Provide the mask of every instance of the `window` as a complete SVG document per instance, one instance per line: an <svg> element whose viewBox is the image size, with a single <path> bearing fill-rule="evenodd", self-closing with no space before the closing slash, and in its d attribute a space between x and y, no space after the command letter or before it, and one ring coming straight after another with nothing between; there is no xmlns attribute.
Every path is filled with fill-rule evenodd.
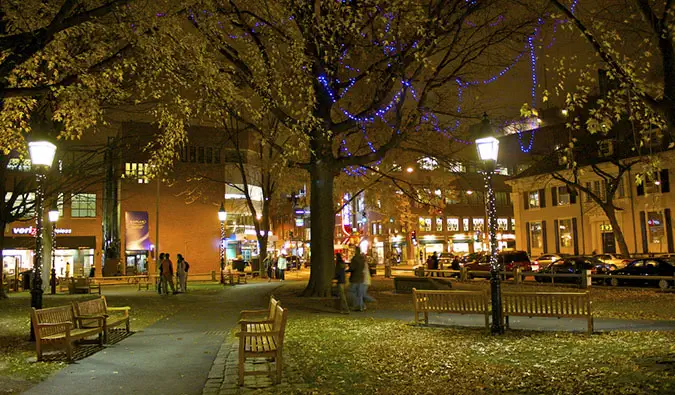
<svg viewBox="0 0 675 395"><path fill-rule="evenodd" d="M587 202L591 202L592 200L591 195L587 192L585 195L585 201ZM591 190L591 183L586 181L585 186L587 190Z"/></svg>
<svg viewBox="0 0 675 395"><path fill-rule="evenodd" d="M32 193L19 194L14 202L11 212L11 215L22 219L29 218L35 216L35 195L36 194ZM6 192L5 197L5 202L8 202L12 196L13 192Z"/></svg>
<svg viewBox="0 0 675 395"><path fill-rule="evenodd" d="M515 230L516 224L516 222L514 218L511 218L511 230Z"/></svg>
<svg viewBox="0 0 675 395"><path fill-rule="evenodd" d="M449 166L448 171L455 173L464 173L466 172L466 168L465 165L459 162L452 164Z"/></svg>
<svg viewBox="0 0 675 395"><path fill-rule="evenodd" d="M9 171L10 170L25 172L30 172L32 163L30 159L29 159L10 158L6 167Z"/></svg>
<svg viewBox="0 0 675 395"><path fill-rule="evenodd" d="M200 146L201 147L197 147L197 151L198 163L205 163L205 148Z"/></svg>
<svg viewBox="0 0 675 395"><path fill-rule="evenodd" d="M499 231L507 231L508 229L508 218L497 218L497 227Z"/></svg>
<svg viewBox="0 0 675 395"><path fill-rule="evenodd" d="M649 243L661 244L665 235L664 223L661 212L648 212L647 224L649 232Z"/></svg>
<svg viewBox="0 0 675 395"><path fill-rule="evenodd" d="M138 183L149 183L149 180L147 176L148 172L148 163L125 163L125 171L124 178L136 179Z"/></svg>
<svg viewBox="0 0 675 395"><path fill-rule="evenodd" d="M453 217L448 217L446 220L446 226L448 231L459 231L459 218Z"/></svg>
<svg viewBox="0 0 675 395"><path fill-rule="evenodd" d="M542 248L543 246L542 222L531 222L529 231L530 233L530 238L531 248Z"/></svg>
<svg viewBox="0 0 675 395"><path fill-rule="evenodd" d="M438 232L442 232L443 230L443 218L441 217L436 217L436 231Z"/></svg>
<svg viewBox="0 0 675 395"><path fill-rule="evenodd" d="M377 234L381 235L382 233L383 228L382 227L382 223L378 222L377 225L377 230L378 230Z"/></svg>
<svg viewBox="0 0 675 395"><path fill-rule="evenodd" d="M539 208L540 206L540 198L539 191L533 191L528 193L528 198L529 208Z"/></svg>
<svg viewBox="0 0 675 395"><path fill-rule="evenodd" d="M559 239L559 245L562 247L573 247L573 238L572 219L561 219L558 222L559 231L558 229Z"/></svg>
<svg viewBox="0 0 675 395"><path fill-rule="evenodd" d="M59 212L59 216L61 219L64 215L64 195L63 193L59 193L57 199L57 207Z"/></svg>
<svg viewBox="0 0 675 395"><path fill-rule="evenodd" d="M194 146L189 146L189 162L193 162L192 163L196 162L196 147Z"/></svg>
<svg viewBox="0 0 675 395"><path fill-rule="evenodd" d="M428 157L420 158L417 162L421 170L434 170L438 168L438 163L436 159Z"/></svg>
<svg viewBox="0 0 675 395"><path fill-rule="evenodd" d="M500 175L507 176L511 175L511 173L508 167L503 167L505 166L498 165L495 170L494 174L498 174Z"/></svg>
<svg viewBox="0 0 675 395"><path fill-rule="evenodd" d="M81 193L79 194L73 194L71 198L71 217L96 217L96 194Z"/></svg>
<svg viewBox="0 0 675 395"><path fill-rule="evenodd" d="M376 223L372 223L371 226L372 228L371 233L372 235L376 235L377 233L377 225Z"/></svg>
<svg viewBox="0 0 675 395"><path fill-rule="evenodd" d="M467 218L463 218L463 230L464 232L468 232L469 230L469 219Z"/></svg>
<svg viewBox="0 0 675 395"><path fill-rule="evenodd" d="M482 218L472 218L473 230L474 231L484 231L484 219Z"/></svg>
<svg viewBox="0 0 675 395"><path fill-rule="evenodd" d="M209 164L212 163L213 163L213 148L211 147L206 147L206 152L205 150L206 158L205 163Z"/></svg>
<svg viewBox="0 0 675 395"><path fill-rule="evenodd" d="M567 186L561 186L557 187L557 205L569 205L571 201L570 198L570 192Z"/></svg>
<svg viewBox="0 0 675 395"><path fill-rule="evenodd" d="M182 145L180 151L180 158L182 162L187 162L188 160L188 148L186 145Z"/></svg>
<svg viewBox="0 0 675 395"><path fill-rule="evenodd" d="M213 157L213 163L216 164L220 164L221 162L221 150L217 148L214 148Z"/></svg>
<svg viewBox="0 0 675 395"><path fill-rule="evenodd" d="M456 191L451 190L447 190L445 196L445 203L448 204L459 204L461 199L460 198L460 194Z"/></svg>
<svg viewBox="0 0 675 395"><path fill-rule="evenodd" d="M593 188L592 190L594 194L602 200L604 200L604 194L606 182L604 180L602 181L593 181Z"/></svg>
<svg viewBox="0 0 675 395"><path fill-rule="evenodd" d="M496 205L499 206L507 206L509 205L507 192L495 192L495 197Z"/></svg>
<svg viewBox="0 0 675 395"><path fill-rule="evenodd" d="M618 197L621 198L625 197L625 191L624 178L623 176L619 178L619 184L618 182L617 193Z"/></svg>
<svg viewBox="0 0 675 395"><path fill-rule="evenodd" d="M419 220L419 226L422 231L429 232L431 231L432 224L431 217L420 217Z"/></svg>

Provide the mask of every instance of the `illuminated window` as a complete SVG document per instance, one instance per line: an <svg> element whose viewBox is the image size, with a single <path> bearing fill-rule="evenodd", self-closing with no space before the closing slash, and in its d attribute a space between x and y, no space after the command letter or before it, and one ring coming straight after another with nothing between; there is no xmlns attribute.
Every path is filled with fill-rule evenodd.
<svg viewBox="0 0 675 395"><path fill-rule="evenodd" d="M436 231L438 232L442 232L443 230L443 218L441 217L436 217Z"/></svg>
<svg viewBox="0 0 675 395"><path fill-rule="evenodd" d="M529 208L539 208L540 206L540 200L539 191L533 191L528 193L528 198Z"/></svg>
<svg viewBox="0 0 675 395"><path fill-rule="evenodd" d="M508 206L508 196L507 192L495 192L495 202L497 206Z"/></svg>
<svg viewBox="0 0 675 395"><path fill-rule="evenodd" d="M573 247L573 238L572 219L562 219L558 221L559 232L558 230L559 236L559 243L561 247Z"/></svg>
<svg viewBox="0 0 675 395"><path fill-rule="evenodd" d="M8 170L20 171L25 172L30 172L31 170L31 165L32 163L30 159L29 159L10 158L6 167L7 167Z"/></svg>
<svg viewBox="0 0 675 395"><path fill-rule="evenodd" d="M15 218L22 219L34 217L35 213L35 193L25 193L17 196L12 206L10 214ZM12 196L13 192L6 192L5 197L5 202L9 202Z"/></svg>
<svg viewBox="0 0 675 395"><path fill-rule="evenodd" d="M453 217L448 217L446 220L446 226L448 231L459 231L459 218Z"/></svg>
<svg viewBox="0 0 675 395"><path fill-rule="evenodd" d="M417 162L421 170L434 170L438 168L438 163L436 159L428 157L420 158Z"/></svg>
<svg viewBox="0 0 675 395"><path fill-rule="evenodd" d="M431 217L420 217L419 220L419 224L420 230L427 232L430 232L432 228L432 222Z"/></svg>
<svg viewBox="0 0 675 395"><path fill-rule="evenodd" d="M508 229L508 218L497 218L497 227L499 231L507 231Z"/></svg>
<svg viewBox="0 0 675 395"><path fill-rule="evenodd" d="M484 231L484 219L482 218L472 218L473 230L476 231Z"/></svg>
<svg viewBox="0 0 675 395"><path fill-rule="evenodd" d="M124 178L132 179L136 179L138 183L142 184L145 183L149 183L149 180L147 176L148 172L148 163L125 163L125 171Z"/></svg>
<svg viewBox="0 0 675 395"><path fill-rule="evenodd" d="M469 219L467 218L463 218L463 230L464 232L468 232L469 230Z"/></svg>
<svg viewBox="0 0 675 395"><path fill-rule="evenodd" d="M648 212L647 224L649 231L649 242L652 243L659 244L663 243L663 241L665 234L665 229L664 224L663 217L661 212Z"/></svg>
<svg viewBox="0 0 675 395"><path fill-rule="evenodd" d="M84 193L78 194L72 194L71 201L71 217L96 217L96 194Z"/></svg>
<svg viewBox="0 0 675 395"><path fill-rule="evenodd" d="M529 232L530 232L530 236L531 248L543 248L543 241L542 222L531 222Z"/></svg>
<svg viewBox="0 0 675 395"><path fill-rule="evenodd" d="M558 206L565 205L569 205L571 201L570 198L570 192L567 186L561 186L557 187L557 204Z"/></svg>

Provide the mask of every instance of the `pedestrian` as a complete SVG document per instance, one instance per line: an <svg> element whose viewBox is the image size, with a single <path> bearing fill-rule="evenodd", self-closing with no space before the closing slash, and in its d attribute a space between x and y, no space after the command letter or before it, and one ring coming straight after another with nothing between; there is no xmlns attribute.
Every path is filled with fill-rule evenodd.
<svg viewBox="0 0 675 395"><path fill-rule="evenodd" d="M431 258L432 258L432 262L433 270L439 270L439 259L438 255L436 251L434 251ZM437 276L439 276L439 273L436 273Z"/></svg>
<svg viewBox="0 0 675 395"><path fill-rule="evenodd" d="M265 265L266 272L268 280L268 282L271 282L272 277L275 263L275 259L274 255L270 254L271 255L267 255L264 261Z"/></svg>
<svg viewBox="0 0 675 395"><path fill-rule="evenodd" d="M371 273L370 269L368 265L364 265L363 281L360 286L361 288L361 294L363 298L364 302L375 302L377 301L373 298L367 293L368 289L371 284Z"/></svg>
<svg viewBox="0 0 675 395"><path fill-rule="evenodd" d="M284 281L285 279L285 271L287 267L287 261L286 257L283 254L278 258L277 263L277 268L279 272L279 277L280 281Z"/></svg>
<svg viewBox="0 0 675 395"><path fill-rule="evenodd" d="M89 276L90 278L94 278L95 276L95 265L92 265L90 269Z"/></svg>
<svg viewBox="0 0 675 395"><path fill-rule="evenodd" d="M335 270L335 278L337 281L338 298L337 303L338 309L341 313L345 314L349 314L349 305L348 305L345 291L346 275L345 271L346 267L345 263L340 253L336 253Z"/></svg>
<svg viewBox="0 0 675 395"><path fill-rule="evenodd" d="M350 272L350 294L352 302L352 309L360 311L364 311L366 308L363 298L362 289L361 285L364 281L364 267L366 267L364 259L360 252L360 248L356 246L355 253L350 262L348 272Z"/></svg>
<svg viewBox="0 0 675 395"><path fill-rule="evenodd" d="M184 259L182 255L178 253L177 258L177 265L176 270L178 282L177 288L182 292L187 292L186 283L187 285L187 272L189 265Z"/></svg>
<svg viewBox="0 0 675 395"><path fill-rule="evenodd" d="M158 271L157 286L157 290L159 294L162 294L162 277L163 279L162 272L162 263L164 260L164 253L160 253L159 256L158 261L156 261L160 264L157 266Z"/></svg>
<svg viewBox="0 0 675 395"><path fill-rule="evenodd" d="M168 290L168 286L170 286L171 290L174 294L176 293L174 284L173 279L173 265L170 259L170 253L164 253L163 258L161 262L161 267L162 289L165 294L169 294Z"/></svg>
<svg viewBox="0 0 675 395"><path fill-rule="evenodd" d="M385 258L384 262L385 278L391 278L391 272L392 260L394 260L393 254L391 254Z"/></svg>
<svg viewBox="0 0 675 395"><path fill-rule="evenodd" d="M433 259L431 255L427 257L426 262L426 266L427 270L434 270L433 261ZM433 276L435 272L431 272L430 271L429 276Z"/></svg>

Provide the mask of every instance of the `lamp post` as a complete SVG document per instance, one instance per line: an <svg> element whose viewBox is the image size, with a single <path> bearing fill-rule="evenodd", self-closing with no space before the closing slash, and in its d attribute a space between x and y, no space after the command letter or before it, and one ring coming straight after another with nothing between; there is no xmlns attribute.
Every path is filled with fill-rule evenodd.
<svg viewBox="0 0 675 395"><path fill-rule="evenodd" d="M31 307L38 309L42 309L42 297L43 293L42 286L41 270L43 258L42 242L43 222L43 212L44 184L46 177L46 171L51 167L56 151L56 146L48 141L42 140L34 141L28 143L30 156L33 168L36 170L37 186L37 191L35 200L36 218L36 247L34 259L33 281L31 288ZM35 335L33 331L33 327L31 324L30 333L31 340L35 340Z"/></svg>
<svg viewBox="0 0 675 395"><path fill-rule="evenodd" d="M500 266L497 257L496 220L495 196L492 184L492 180L498 155L499 147L499 141L493 136L478 138L475 142L478 152L479 157L485 165L484 171L485 187L487 195L486 204L486 214L488 221L488 225L490 249L490 276L491 292L492 314L492 323L491 330L492 334L502 334L504 330L502 323L502 311L501 288L499 273ZM489 122L486 115L482 121L489 127Z"/></svg>
<svg viewBox="0 0 675 395"><path fill-rule="evenodd" d="M220 228L220 235L221 233L219 248L220 246L220 261L221 279L221 283L225 283L224 281L223 272L225 264L225 244L224 246L225 238L225 223L227 219L227 213L225 210L223 201L221 203L220 208L218 212L218 218L220 222L221 227Z"/></svg>
<svg viewBox="0 0 675 395"><path fill-rule="evenodd" d="M51 224L52 236L52 245L51 274L50 282L51 290L52 295L56 294L56 272L55 268L56 246L56 225L59 218L59 212L56 199L54 201L48 213L48 217Z"/></svg>

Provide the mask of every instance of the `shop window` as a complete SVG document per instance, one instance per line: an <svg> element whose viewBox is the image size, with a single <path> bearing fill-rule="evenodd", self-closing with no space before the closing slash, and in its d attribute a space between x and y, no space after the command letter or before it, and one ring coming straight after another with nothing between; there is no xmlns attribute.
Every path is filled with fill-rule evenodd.
<svg viewBox="0 0 675 395"><path fill-rule="evenodd" d="M472 218L473 230L474 231L484 231L484 219L482 218Z"/></svg>
<svg viewBox="0 0 675 395"><path fill-rule="evenodd" d="M459 218L453 217L448 217L446 220L446 226L448 231L459 231Z"/></svg>
<svg viewBox="0 0 675 395"><path fill-rule="evenodd" d="M540 206L540 192L538 191L530 191L532 192L528 192L528 204L529 208L539 208Z"/></svg>
<svg viewBox="0 0 675 395"><path fill-rule="evenodd" d="M508 218L497 218L497 227L499 231L507 231L508 229Z"/></svg>
<svg viewBox="0 0 675 395"><path fill-rule="evenodd" d="M572 219L562 219L558 221L558 225L559 245L562 247L573 247L573 238Z"/></svg>
<svg viewBox="0 0 675 395"><path fill-rule="evenodd" d="M665 229L664 224L663 217L661 212L648 212L648 216L647 221L649 232L649 243L659 244L663 243L663 241L665 234Z"/></svg>
<svg viewBox="0 0 675 395"><path fill-rule="evenodd" d="M543 241L542 222L531 222L529 232L530 232L530 236L531 248L543 248Z"/></svg>
<svg viewBox="0 0 675 395"><path fill-rule="evenodd" d="M73 194L71 198L71 217L96 217L96 194L84 193L78 194Z"/></svg>
<svg viewBox="0 0 675 395"><path fill-rule="evenodd" d="M443 218L441 217L436 217L436 231L438 232L442 232L443 230Z"/></svg>
<svg viewBox="0 0 675 395"><path fill-rule="evenodd" d="M432 222L431 217L420 217L419 220L419 224L420 230L427 232L430 232L432 228Z"/></svg>

